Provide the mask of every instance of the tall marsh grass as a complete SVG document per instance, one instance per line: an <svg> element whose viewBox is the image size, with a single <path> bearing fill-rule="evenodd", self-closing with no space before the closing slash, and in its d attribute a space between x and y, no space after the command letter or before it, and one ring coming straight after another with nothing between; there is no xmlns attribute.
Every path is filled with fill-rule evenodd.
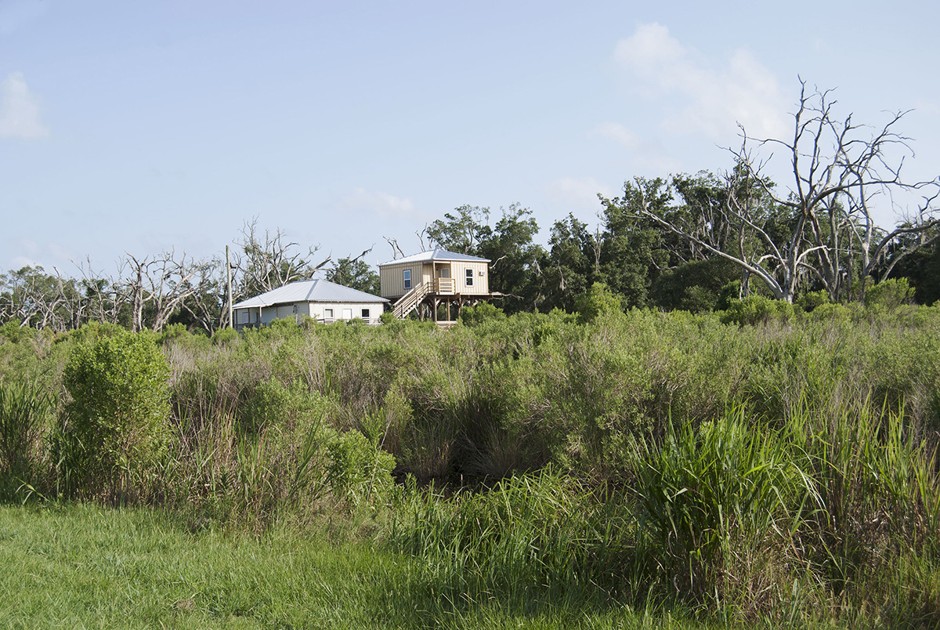
<svg viewBox="0 0 940 630"><path fill-rule="evenodd" d="M863 625L940 626L936 600L940 571L940 492L936 449L940 440L940 308L867 309L825 304L806 314L723 324L718 314L601 312L585 323L562 313L483 318L446 330L407 320L382 327L287 325L208 338L177 333L159 340L170 376L164 379L169 406L160 426L163 444L147 478L128 478L127 501L151 503L182 514L194 529L221 523L262 533L281 519L360 531L420 559L422 583L453 603L511 598L520 604L544 597L619 602L648 611L674 607L770 625L854 621ZM69 361L102 333L91 330L33 343L26 332L0 344L1 390L21 381L15 374L42 375L45 392L61 392ZM25 452L35 493L55 495L55 441L42 437L56 410L50 407L38 424L15 422L0 456L3 487L19 484L11 471ZM110 407L88 403L83 409L89 419ZM59 411L76 408L67 396Z"/></svg>
<svg viewBox="0 0 940 630"><path fill-rule="evenodd" d="M0 498L4 499L27 496L37 486L41 486L42 465L44 456L43 443L55 404L53 397L35 382L13 382L1 381L0 386Z"/></svg>

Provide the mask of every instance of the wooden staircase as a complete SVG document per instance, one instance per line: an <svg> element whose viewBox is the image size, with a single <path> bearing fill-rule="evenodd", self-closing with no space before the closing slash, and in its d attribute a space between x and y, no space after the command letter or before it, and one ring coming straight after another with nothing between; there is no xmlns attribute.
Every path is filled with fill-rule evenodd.
<svg viewBox="0 0 940 630"><path fill-rule="evenodd" d="M432 287L432 283L422 283L413 288L396 302L393 307L393 312L396 318L403 319L418 307L418 306L431 291Z"/></svg>

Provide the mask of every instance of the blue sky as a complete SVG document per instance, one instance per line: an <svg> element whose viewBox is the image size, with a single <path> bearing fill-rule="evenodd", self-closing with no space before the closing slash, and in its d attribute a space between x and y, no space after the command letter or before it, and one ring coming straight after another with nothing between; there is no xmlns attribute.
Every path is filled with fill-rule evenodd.
<svg viewBox="0 0 940 630"><path fill-rule="evenodd" d="M545 234L553 221L570 213L595 223L598 192L614 196L627 178L729 167L727 147L738 144L736 121L755 135L784 133L798 95L797 75L820 87L836 88L840 113L854 112L856 121L882 122L886 111L914 109L901 124L917 154L907 166L910 177L924 180L940 174L940 90L936 77L938 5L926 2L786 2L638 3L616 2L241 2L155 2L0 0L0 271L36 263L71 275L87 256L97 268L109 270L126 251L140 256L171 249L201 258L220 254L254 216L262 227L283 229L290 239L338 257L374 246L369 263L392 258L384 237L396 238L408 254L420 247L415 232L457 205L507 206L515 201L533 210Z"/></svg>

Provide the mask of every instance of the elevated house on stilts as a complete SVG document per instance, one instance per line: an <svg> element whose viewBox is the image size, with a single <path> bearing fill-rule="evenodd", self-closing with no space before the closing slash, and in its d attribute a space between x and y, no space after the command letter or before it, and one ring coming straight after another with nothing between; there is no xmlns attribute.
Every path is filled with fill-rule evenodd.
<svg viewBox="0 0 940 630"><path fill-rule="evenodd" d="M379 264L381 296L393 302L393 311L396 317L404 318L415 312L420 319L428 319L444 325L454 322L463 306L476 304L502 295L489 291L489 259L438 249Z"/></svg>

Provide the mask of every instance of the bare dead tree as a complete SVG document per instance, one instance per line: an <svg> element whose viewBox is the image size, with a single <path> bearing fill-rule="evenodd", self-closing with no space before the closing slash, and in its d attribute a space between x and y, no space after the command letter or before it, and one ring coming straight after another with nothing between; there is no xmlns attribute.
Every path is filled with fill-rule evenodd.
<svg viewBox="0 0 940 630"><path fill-rule="evenodd" d="M131 329L138 332L146 327L158 331L163 330L174 313L180 309L184 301L205 287L195 280L208 278L205 273L208 263L195 261L187 257L185 253L178 257L172 250L157 256L140 258L127 254L122 268L128 271L120 283L124 300L131 305Z"/></svg>
<svg viewBox="0 0 940 630"><path fill-rule="evenodd" d="M90 258L86 257L85 261L76 265L81 277L79 284L86 310L86 321L97 321L117 324L119 320L119 303L114 279L94 270Z"/></svg>
<svg viewBox="0 0 940 630"><path fill-rule="evenodd" d="M188 298L181 303L181 307L190 315L195 323L206 332L211 333L227 324L227 315L225 306L226 296L225 260L216 257L202 263L197 267L197 274L192 281L195 289Z"/></svg>
<svg viewBox="0 0 940 630"><path fill-rule="evenodd" d="M404 258L404 255L396 239L392 238L386 236L382 238L388 243L392 250L393 261L400 258Z"/></svg>
<svg viewBox="0 0 940 630"><path fill-rule="evenodd" d="M902 176L902 166L911 154L909 140L895 129L907 112L896 112L879 128L856 124L851 115L838 119L832 110L836 103L830 90L809 92L803 80L790 139L752 139L742 127L742 146L732 151L737 166L727 177L727 199L722 205L721 218L734 231L736 243L725 248L675 222L646 202L639 213L712 254L734 262L750 275L760 278L778 299L792 301L803 279L812 278L824 287L833 299L840 299L852 290L852 277L875 277L877 268L884 268L886 254L907 255L917 247L902 251L892 247L901 237L930 230L938 224L937 209L933 204L937 197L938 180L907 182ZM878 227L873 215L877 197L891 198L926 191L916 224L904 224L886 233ZM781 148L789 161L792 178L781 193L764 174L773 154L762 160L757 157L758 152ZM786 218L786 230L780 234L780 217Z"/></svg>
<svg viewBox="0 0 940 630"><path fill-rule="evenodd" d="M43 329L47 328L60 332L75 326L80 319L81 309L78 292L73 281L62 277L56 269L54 274L47 273L41 266L27 266L15 271L0 275L0 321L16 321L20 327L30 326Z"/></svg>
<svg viewBox="0 0 940 630"><path fill-rule="evenodd" d="M287 240L285 233L280 228L273 231L265 230L261 233L255 219L243 225L241 239L237 244L241 250L235 252L233 263L235 271L235 296L238 298L265 292L292 282L311 278L315 272L329 264L332 259L329 255L319 263L313 264L314 257L319 248L315 246L303 250L298 243Z"/></svg>

